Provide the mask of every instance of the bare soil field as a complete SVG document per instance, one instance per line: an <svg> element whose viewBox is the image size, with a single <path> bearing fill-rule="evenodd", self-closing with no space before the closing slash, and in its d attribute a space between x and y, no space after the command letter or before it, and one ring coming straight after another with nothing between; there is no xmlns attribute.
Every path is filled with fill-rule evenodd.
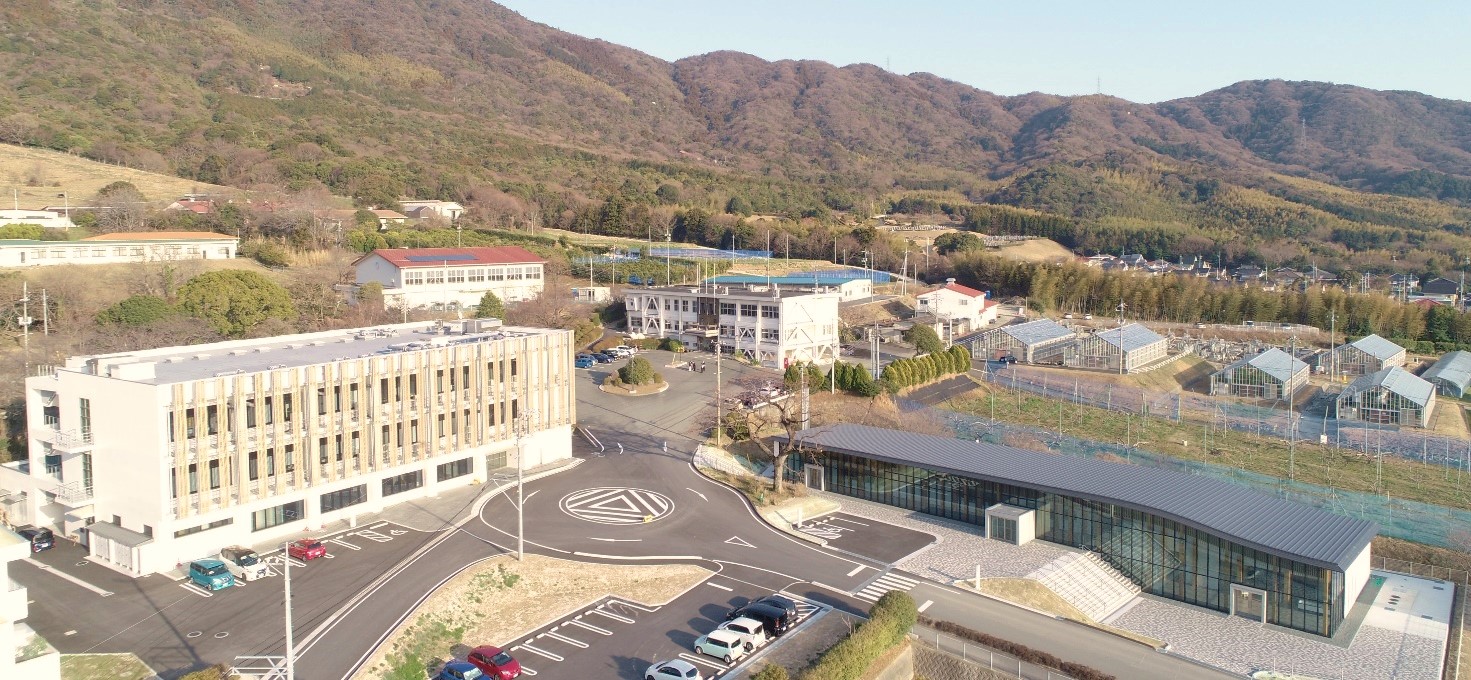
<svg viewBox="0 0 1471 680"><path fill-rule="evenodd" d="M170 201L186 193L200 192L217 193L234 193L238 190L157 173L106 164L51 150L5 144L0 144L0 184L6 189L3 203L7 209L12 204L11 188L17 190L19 205L35 209L45 205L62 205L63 201L57 194L66 193L72 206L84 205L104 186L116 181L130 182L150 201Z"/></svg>
<svg viewBox="0 0 1471 680"><path fill-rule="evenodd" d="M1008 258L1031 262L1054 262L1060 259L1072 260L1074 256L1070 250L1050 239L1031 239L1000 248L996 252L1001 255Z"/></svg>

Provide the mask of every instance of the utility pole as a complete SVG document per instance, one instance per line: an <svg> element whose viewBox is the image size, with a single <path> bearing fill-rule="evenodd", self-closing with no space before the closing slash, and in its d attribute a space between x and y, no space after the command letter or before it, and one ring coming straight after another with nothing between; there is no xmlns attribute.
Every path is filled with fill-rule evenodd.
<svg viewBox="0 0 1471 680"><path fill-rule="evenodd" d="M517 451L517 508L518 512L517 555L517 561L524 561L524 472L525 438L528 436L534 411L529 409L519 415L515 423L515 427Z"/></svg>
<svg viewBox="0 0 1471 680"><path fill-rule="evenodd" d="M47 291L43 288L42 294L43 330L43 336L49 337L49 306L47 296Z"/></svg>
<svg viewBox="0 0 1471 680"><path fill-rule="evenodd" d="M723 411L724 412L722 393L721 352L722 347L720 341L718 333L715 345L715 350L717 370L716 381L716 395L717 399L716 408L717 419L715 428L716 432L717 448L722 448Z"/></svg>
<svg viewBox="0 0 1471 680"><path fill-rule="evenodd" d="M17 319L18 324L23 328L23 372L22 381L26 377L30 375L29 368L29 327L34 320L29 316L29 303L28 282L23 282L23 296L19 301L22 305L22 314Z"/></svg>
<svg viewBox="0 0 1471 680"><path fill-rule="evenodd" d="M1297 424L1297 416L1295 412L1295 386L1289 388L1289 426L1290 434L1289 465L1289 480L1295 480L1295 444ZM1292 385L1295 376L1296 350L1296 335L1290 337L1290 360L1288 364L1288 385Z"/></svg>
<svg viewBox="0 0 1471 680"><path fill-rule="evenodd" d="M904 257L901 266L900 283L901 281L901 296L906 295L907 293L907 261L909 252L907 249L904 253Z"/></svg>
<svg viewBox="0 0 1471 680"><path fill-rule="evenodd" d="M290 564L291 560L286 545L283 545L284 593L284 610L286 646L285 667L285 674L286 680L294 680L294 639L292 619Z"/></svg>

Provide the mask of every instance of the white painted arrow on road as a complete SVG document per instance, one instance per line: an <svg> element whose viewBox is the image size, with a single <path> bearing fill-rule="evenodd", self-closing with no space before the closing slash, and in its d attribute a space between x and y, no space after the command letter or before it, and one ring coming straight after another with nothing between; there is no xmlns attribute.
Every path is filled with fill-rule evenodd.
<svg viewBox="0 0 1471 680"><path fill-rule="evenodd" d="M733 536L724 543L751 548L757 547L736 536Z"/></svg>

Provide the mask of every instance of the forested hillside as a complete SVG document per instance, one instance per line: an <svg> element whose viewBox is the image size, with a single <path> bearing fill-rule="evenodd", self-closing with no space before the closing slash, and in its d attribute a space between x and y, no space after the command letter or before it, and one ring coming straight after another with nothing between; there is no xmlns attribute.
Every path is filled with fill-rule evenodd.
<svg viewBox="0 0 1471 680"><path fill-rule="evenodd" d="M279 194L330 191L367 206L389 206L400 196L463 200L480 220L502 226L552 226L645 236L677 224L678 237L715 244L736 234L700 227L722 213L780 215L793 233L903 208L903 201L960 215L975 228L1047 235L1083 252L1124 250L1173 259L1202 255L1227 261L1434 272L1457 266L1471 249L1471 103L1321 83L1245 82L1187 99L1146 106L1108 97L1000 96L927 74L899 75L868 65L840 67L813 61L769 62L741 53L717 52L669 63L617 45L563 33L479 0L234 0L125 0L115 3L25 0L0 5L0 141L50 148L205 182ZM979 219L1000 214L1035 216L1024 219Z"/></svg>

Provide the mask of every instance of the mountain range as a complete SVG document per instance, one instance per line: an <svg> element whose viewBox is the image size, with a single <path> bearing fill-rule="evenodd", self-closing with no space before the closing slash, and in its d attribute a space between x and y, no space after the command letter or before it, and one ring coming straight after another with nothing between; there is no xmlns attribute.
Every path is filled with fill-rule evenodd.
<svg viewBox="0 0 1471 680"><path fill-rule="evenodd" d="M737 52L718 52L667 62L622 46L561 32L489 2L470 0L120 0L114 3L14 0L0 7L0 141L48 147L205 181L254 188L304 189L318 184L366 203L385 203L398 194L472 200L484 186L539 204L549 214L565 213L637 186L678 185L680 205L725 208L725 199L741 195L756 211L818 216L829 210L886 210L898 197L918 195L947 204L1006 204L1057 216L1076 225L1071 247L1124 245L1133 233L1163 233L1174 247L1193 236L1220 245L1245 238L1262 258L1357 257L1363 267L1397 253L1433 268L1436 248L1471 254L1471 210L1471 110L1471 103L1317 82L1248 81L1186 99L1142 105L1107 96L997 95L926 73L902 75L864 64L839 67L816 61L768 61Z"/></svg>

